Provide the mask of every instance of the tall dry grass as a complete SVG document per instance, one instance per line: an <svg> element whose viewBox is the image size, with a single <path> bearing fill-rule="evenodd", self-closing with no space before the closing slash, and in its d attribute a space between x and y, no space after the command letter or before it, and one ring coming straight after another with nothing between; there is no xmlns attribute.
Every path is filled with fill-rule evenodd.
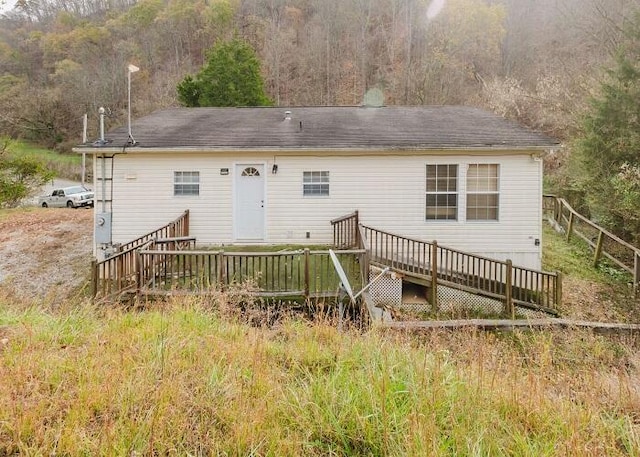
<svg viewBox="0 0 640 457"><path fill-rule="evenodd" d="M609 339L581 331L516 333L504 335L468 331L413 334L375 330L338 332L330 320L312 323L291 316L270 327L250 326L209 300L185 298L132 311L78 304L61 311L39 307L21 308L0 300L0 455L254 455L258 456L339 455L639 455L640 400L637 347L634 340Z"/></svg>

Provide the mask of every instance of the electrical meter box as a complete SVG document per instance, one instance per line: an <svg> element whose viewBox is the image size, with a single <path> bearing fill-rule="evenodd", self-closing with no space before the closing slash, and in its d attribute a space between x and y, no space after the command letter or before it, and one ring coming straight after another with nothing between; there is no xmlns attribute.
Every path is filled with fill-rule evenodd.
<svg viewBox="0 0 640 457"><path fill-rule="evenodd" d="M112 240L111 236L112 234L112 213L97 213L95 217L95 242L97 245L102 244L110 244Z"/></svg>

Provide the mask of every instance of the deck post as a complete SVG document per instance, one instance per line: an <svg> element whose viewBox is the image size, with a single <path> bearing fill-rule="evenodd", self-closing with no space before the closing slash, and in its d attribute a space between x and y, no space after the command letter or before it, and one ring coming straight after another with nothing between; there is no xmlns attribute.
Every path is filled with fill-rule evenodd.
<svg viewBox="0 0 640 457"><path fill-rule="evenodd" d="M437 283L438 263L437 258L438 250L438 246L437 241L433 240L431 247L431 303L433 311L438 311L438 304Z"/></svg>
<svg viewBox="0 0 640 457"><path fill-rule="evenodd" d="M136 249L135 266L135 270L136 292L136 296L140 297L143 281L142 255L141 249Z"/></svg>
<svg viewBox="0 0 640 457"><path fill-rule="evenodd" d="M309 248L305 248L304 251L304 291L305 299L309 299L310 295L310 252Z"/></svg>
<svg viewBox="0 0 640 457"><path fill-rule="evenodd" d="M187 210L185 210L183 233L183 236L189 236L190 226L190 224L189 217L190 213L188 208Z"/></svg>
<svg viewBox="0 0 640 457"><path fill-rule="evenodd" d="M94 259L91 262L91 292L92 302L96 298L98 290L98 280L99 276L98 271L97 261L98 260Z"/></svg>
<svg viewBox="0 0 640 457"><path fill-rule="evenodd" d="M594 252L593 267L597 267L599 262L603 246L604 232L601 230L599 233L597 240L597 243L595 247Z"/></svg>
<svg viewBox="0 0 640 457"><path fill-rule="evenodd" d="M355 209L354 215L355 213L355 217L353 223L352 231L354 239L353 238L354 244L353 248L354 247L356 248L360 247L360 243L359 222L359 211Z"/></svg>
<svg viewBox="0 0 640 457"><path fill-rule="evenodd" d="M512 275L513 265L511 260L507 258L506 263L506 267L505 290L505 314L513 319L515 318L515 309L513 301L512 292Z"/></svg>
<svg viewBox="0 0 640 457"><path fill-rule="evenodd" d="M224 251L221 251L216 254L218 267L217 281L220 289L224 289L226 279L226 275L224 257Z"/></svg>

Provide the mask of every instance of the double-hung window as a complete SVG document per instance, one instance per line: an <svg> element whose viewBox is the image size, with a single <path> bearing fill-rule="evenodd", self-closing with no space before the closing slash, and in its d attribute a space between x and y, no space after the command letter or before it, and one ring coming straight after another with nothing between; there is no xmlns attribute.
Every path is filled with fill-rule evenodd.
<svg viewBox="0 0 640 457"><path fill-rule="evenodd" d="M451 164L426 165L426 220L457 220L458 214L458 165Z"/></svg>
<svg viewBox="0 0 640 457"><path fill-rule="evenodd" d="M329 171L303 171L303 196L329 196Z"/></svg>
<svg viewBox="0 0 640 457"><path fill-rule="evenodd" d="M497 221L499 214L499 164L470 164L467 173L466 200L466 219L473 221L486 220Z"/></svg>
<svg viewBox="0 0 640 457"><path fill-rule="evenodd" d="M200 175L198 171L174 171L174 196L198 196L200 188Z"/></svg>

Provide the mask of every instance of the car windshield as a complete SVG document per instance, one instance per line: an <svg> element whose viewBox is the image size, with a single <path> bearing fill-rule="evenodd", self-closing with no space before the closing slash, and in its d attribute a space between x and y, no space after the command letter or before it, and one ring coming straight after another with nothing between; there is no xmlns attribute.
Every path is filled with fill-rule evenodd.
<svg viewBox="0 0 640 457"><path fill-rule="evenodd" d="M81 186L74 186L76 187L71 187L66 189L66 193L69 194L74 194L79 193L86 192L89 190Z"/></svg>

